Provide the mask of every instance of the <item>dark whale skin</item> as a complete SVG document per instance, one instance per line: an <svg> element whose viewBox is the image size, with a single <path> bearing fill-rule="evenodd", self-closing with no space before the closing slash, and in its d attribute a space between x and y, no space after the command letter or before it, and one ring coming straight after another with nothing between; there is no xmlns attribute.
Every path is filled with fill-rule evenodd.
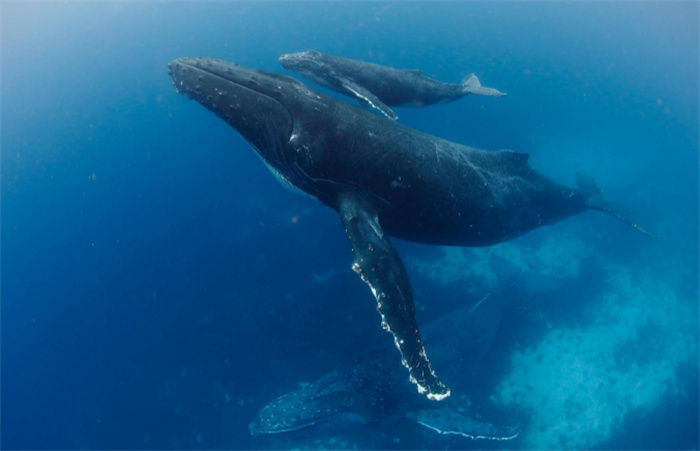
<svg viewBox="0 0 700 451"><path fill-rule="evenodd" d="M209 109L239 132L257 152L276 176L286 184L311 196L338 212L354 253L353 270L369 285L375 297L384 329L391 332L411 381L430 399L441 400L450 395L450 391L439 379L431 367L416 321L412 291L406 270L387 235L428 244L471 246L485 246L509 240L543 225L550 224L590 208L608 210L595 191L566 188L529 168L526 155L507 150L487 151L460 145L422 133L360 108L322 94L287 76L243 67L237 64L209 58L180 58L168 64L176 89Z"/></svg>

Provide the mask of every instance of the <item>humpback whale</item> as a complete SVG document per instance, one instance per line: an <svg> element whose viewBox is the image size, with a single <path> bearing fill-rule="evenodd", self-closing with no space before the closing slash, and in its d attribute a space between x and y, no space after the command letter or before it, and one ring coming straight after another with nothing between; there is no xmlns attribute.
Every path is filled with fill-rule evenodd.
<svg viewBox="0 0 700 451"><path fill-rule="evenodd" d="M428 399L441 400L450 395L450 391L437 376L430 364L416 320L412 290L406 270L389 237L439 245L486 246L511 239L541 226L553 223L588 209L596 209L613 213L595 188L577 189L561 185L534 171L527 163L528 155L507 150L487 151L461 145L425 134L350 104L325 95L288 76L249 68L217 59L183 57L170 62L169 70L177 91L197 101L229 124L252 146L274 174L285 184L311 196L338 213L350 242L354 258L352 268L370 287L375 297L383 328L391 333L411 380Z"/></svg>
<svg viewBox="0 0 700 451"><path fill-rule="evenodd" d="M389 107L409 104L420 107L440 103L450 102L471 94L495 97L501 97L507 95L497 90L481 86L478 78L473 74L465 78L461 84L446 83L424 76L420 70L395 69L390 67L320 53L314 50L283 55L278 59L284 69L293 70L316 84L355 98L359 103L376 109L392 120L396 120L399 116Z"/></svg>
<svg viewBox="0 0 700 451"><path fill-rule="evenodd" d="M391 348L385 344L363 353L351 362L345 363L313 382L281 396L267 404L258 412L248 427L253 436L264 436L306 432L305 437L318 435L329 430L342 434L351 423L342 422L347 418L378 425L406 418L440 434L452 434L474 439L509 440L517 435L513 429L496 425L475 416L472 408L464 412L471 404L471 400L458 397L450 404L435 405L413 391L396 361L391 358ZM423 330L427 346L431 348L431 358L437 363L445 363L443 377L459 394L471 394L472 383L480 369L499 328L506 297L500 294L493 295L489 293L482 300L430 322ZM454 365L456 359L461 361Z"/></svg>

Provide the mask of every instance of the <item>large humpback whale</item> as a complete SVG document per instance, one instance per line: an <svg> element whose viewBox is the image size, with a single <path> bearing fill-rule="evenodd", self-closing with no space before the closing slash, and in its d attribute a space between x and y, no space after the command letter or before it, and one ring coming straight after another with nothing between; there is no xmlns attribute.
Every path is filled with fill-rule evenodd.
<svg viewBox="0 0 700 451"><path fill-rule="evenodd" d="M482 87L476 76L472 74L460 84L444 83L422 75L420 70L397 69L385 66L320 53L314 50L283 55L278 59L284 69L292 70L317 84L352 97L362 104L377 109L389 118L395 120L399 116L389 107L410 104L420 107L440 103L450 102L471 94L495 97L507 95L493 88Z"/></svg>
<svg viewBox="0 0 700 451"><path fill-rule="evenodd" d="M416 321L412 291L406 269L387 236L431 244L470 246L485 246L511 239L541 226L553 223L588 209L609 210L598 190L569 188L556 183L534 171L527 163L528 156L508 150L486 151L461 145L428 135L313 90L293 78L214 59L180 58L168 64L175 87L181 93L199 102L233 127L252 145L271 170L282 182L311 196L339 213L354 254L353 270L369 285L375 297L383 328L392 333L411 381L429 398L439 400L451 394L431 368Z"/></svg>

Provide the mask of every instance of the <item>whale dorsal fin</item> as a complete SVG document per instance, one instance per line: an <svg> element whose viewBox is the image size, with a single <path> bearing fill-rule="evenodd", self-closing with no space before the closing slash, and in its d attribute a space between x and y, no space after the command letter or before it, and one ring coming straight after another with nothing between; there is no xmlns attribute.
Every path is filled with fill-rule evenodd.
<svg viewBox="0 0 700 451"><path fill-rule="evenodd" d="M354 254L353 270L369 285L377 301L377 308L382 318L382 327L392 333L395 343L401 354L402 362L409 372L409 379L418 386L418 391L431 399L440 400L450 395L450 390L437 378L430 365L417 324L411 286L406 270L398 254L386 236L370 203L357 194L343 193L338 198L338 210Z"/></svg>
<svg viewBox="0 0 700 451"><path fill-rule="evenodd" d="M338 78L338 80L344 88L362 104L374 108L378 110L390 119L395 120L399 118L394 111L385 104L369 90L365 87L347 78Z"/></svg>
<svg viewBox="0 0 700 451"><path fill-rule="evenodd" d="M518 152L511 150L501 150L499 151L503 156L505 160L511 164L519 166L528 166L528 163L530 155L529 153L524 153Z"/></svg>

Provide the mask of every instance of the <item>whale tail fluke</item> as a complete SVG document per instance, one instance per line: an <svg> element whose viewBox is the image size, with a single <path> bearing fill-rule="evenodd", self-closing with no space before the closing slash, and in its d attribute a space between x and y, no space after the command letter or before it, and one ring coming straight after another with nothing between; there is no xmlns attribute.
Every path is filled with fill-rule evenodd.
<svg viewBox="0 0 700 451"><path fill-rule="evenodd" d="M624 215L617 209L612 207L605 198L597 182L589 175L581 173L576 173L576 182L580 190L581 190L589 195L588 208L599 210L608 213L646 236L653 238L658 237Z"/></svg>
<svg viewBox="0 0 700 451"><path fill-rule="evenodd" d="M508 94L500 92L496 89L492 88L483 87L480 82L476 75L472 74L462 81L462 86L465 93L485 96L496 97L502 97Z"/></svg>

